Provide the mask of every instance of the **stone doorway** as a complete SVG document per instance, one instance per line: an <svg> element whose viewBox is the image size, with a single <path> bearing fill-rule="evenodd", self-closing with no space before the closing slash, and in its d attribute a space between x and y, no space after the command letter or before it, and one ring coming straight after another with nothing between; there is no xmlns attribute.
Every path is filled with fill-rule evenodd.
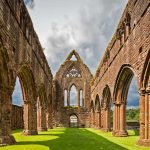
<svg viewBox="0 0 150 150"><path fill-rule="evenodd" d="M78 119L76 115L74 114L70 116L70 123L69 123L71 128L77 128L78 126Z"/></svg>

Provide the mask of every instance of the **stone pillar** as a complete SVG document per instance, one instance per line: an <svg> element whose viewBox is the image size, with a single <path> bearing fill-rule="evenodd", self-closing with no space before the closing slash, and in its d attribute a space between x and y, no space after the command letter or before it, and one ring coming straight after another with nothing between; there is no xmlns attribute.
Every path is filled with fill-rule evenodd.
<svg viewBox="0 0 150 150"><path fill-rule="evenodd" d="M0 91L0 111L1 109L0 114L0 145L14 144L15 143L15 139L14 138L11 134L11 115L12 101L11 97L12 93L13 90L5 87L6 88L1 88Z"/></svg>
<svg viewBox="0 0 150 150"><path fill-rule="evenodd" d="M105 112L106 114L106 122L105 131L108 131L106 132L110 131L110 112L109 107L107 107Z"/></svg>
<svg viewBox="0 0 150 150"><path fill-rule="evenodd" d="M121 44L121 40L120 29L117 29L116 37L117 41L117 47L120 48Z"/></svg>
<svg viewBox="0 0 150 150"><path fill-rule="evenodd" d="M39 121L40 120L38 128L38 131L47 131L46 118L46 112L44 108L45 107L40 106L39 110L40 108L40 114L39 119L40 117Z"/></svg>
<svg viewBox="0 0 150 150"><path fill-rule="evenodd" d="M124 101L120 106L120 123L119 136L123 137L121 136L127 136L128 134L126 130L126 105Z"/></svg>
<svg viewBox="0 0 150 150"><path fill-rule="evenodd" d="M36 101L34 102L29 101L31 100L24 100L24 129L23 134L26 135L34 135L38 134L37 131L37 112L36 105Z"/></svg>
<svg viewBox="0 0 150 150"><path fill-rule="evenodd" d="M128 23L126 23L126 29L125 34L126 32L126 39L129 35L130 33L130 24Z"/></svg>
<svg viewBox="0 0 150 150"><path fill-rule="evenodd" d="M113 129L113 136L117 136L119 131L120 125L120 108L119 110L120 105L115 102L114 105L114 116L113 120L114 118Z"/></svg>
<svg viewBox="0 0 150 150"><path fill-rule="evenodd" d="M46 111L44 107L41 103L41 101L37 100L39 101L39 105L37 111L38 115L36 116L38 116L37 121L38 119L38 131L47 131L46 118Z"/></svg>
<svg viewBox="0 0 150 150"><path fill-rule="evenodd" d="M98 124L97 126L98 122L97 109L95 112L95 128L98 128Z"/></svg>
<svg viewBox="0 0 150 150"><path fill-rule="evenodd" d="M150 146L150 87L149 87L146 89L142 88L139 93L140 93L140 138L137 143L138 145L149 146Z"/></svg>
<svg viewBox="0 0 150 150"><path fill-rule="evenodd" d="M117 131L116 130L116 105L114 104L113 119L113 132Z"/></svg>
<svg viewBox="0 0 150 150"><path fill-rule="evenodd" d="M83 94L82 98L83 98L82 102L83 104L82 103L83 107L89 107L88 104L87 102L86 104L86 91L87 81L85 81L84 84L84 89L82 94Z"/></svg>
<svg viewBox="0 0 150 150"><path fill-rule="evenodd" d="M125 40L125 34L124 31L125 33L124 29L121 29L121 45L124 44Z"/></svg>
<svg viewBox="0 0 150 150"><path fill-rule="evenodd" d="M67 106L70 106L70 91L67 91Z"/></svg>
<svg viewBox="0 0 150 150"><path fill-rule="evenodd" d="M80 106L80 90L78 90L77 95L77 102L79 108Z"/></svg>
<svg viewBox="0 0 150 150"><path fill-rule="evenodd" d="M32 126L31 125L32 130L31 135L37 135L38 134L37 127L37 100L32 100L34 101L30 101L33 102L31 104L31 108L32 116L31 114Z"/></svg>
<svg viewBox="0 0 150 150"><path fill-rule="evenodd" d="M96 113L97 115L97 119L96 117L97 123L97 127L99 130L100 126L100 111L97 111Z"/></svg>
<svg viewBox="0 0 150 150"><path fill-rule="evenodd" d="M53 127L52 119L53 121L52 113L52 104L48 104L48 106L46 107L48 107L46 111L46 122L47 126L46 124L47 128L48 129L52 129Z"/></svg>
<svg viewBox="0 0 150 150"><path fill-rule="evenodd" d="M127 131L126 130L126 126L125 128L126 124L125 126L126 119L125 115L127 114L125 114L126 110L126 106L125 102L121 102L123 103L115 103L114 116L113 132L114 137L115 136L124 137L128 135Z"/></svg>

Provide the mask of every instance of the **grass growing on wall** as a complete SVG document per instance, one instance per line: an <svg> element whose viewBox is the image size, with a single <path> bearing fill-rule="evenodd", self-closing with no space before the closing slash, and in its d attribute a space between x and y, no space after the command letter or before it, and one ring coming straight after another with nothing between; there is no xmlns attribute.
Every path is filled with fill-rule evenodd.
<svg viewBox="0 0 150 150"><path fill-rule="evenodd" d="M130 136L121 138L119 137L113 137L111 132L107 133L98 130L92 129L82 128L84 129L72 128L57 128L50 130L47 132L39 132L39 135L33 136L25 136L21 135L21 131L20 130L16 130L13 134L17 142L17 144L12 146L0 147L0 150L148 150L149 148L140 147L135 144L139 137L137 131L133 131L133 130L129 131L129 135Z"/></svg>

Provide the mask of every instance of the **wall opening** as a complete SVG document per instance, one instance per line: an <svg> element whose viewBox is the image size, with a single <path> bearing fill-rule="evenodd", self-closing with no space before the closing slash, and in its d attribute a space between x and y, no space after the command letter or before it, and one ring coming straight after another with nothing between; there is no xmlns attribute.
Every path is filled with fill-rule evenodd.
<svg viewBox="0 0 150 150"><path fill-rule="evenodd" d="M64 106L67 106L67 90L64 90Z"/></svg>
<svg viewBox="0 0 150 150"><path fill-rule="evenodd" d="M24 124L23 113L23 106L24 104L22 92L22 88L18 77L17 76L16 81L14 91L12 95L12 107L11 126L12 129L23 129Z"/></svg>
<svg viewBox="0 0 150 150"><path fill-rule="evenodd" d="M139 102L140 97L139 96L137 87L138 87L135 77L134 76L130 84L129 89L127 96L127 100L126 113L126 128L128 129L132 129L139 130L140 125L139 124L139 117L140 113Z"/></svg>
<svg viewBox="0 0 150 150"><path fill-rule="evenodd" d="M83 90L80 90L80 107L84 107L84 103L83 94Z"/></svg>
<svg viewBox="0 0 150 150"><path fill-rule="evenodd" d="M15 87L14 91L12 95L12 104L14 105L21 106L22 107L24 103L23 98L21 85L18 76L16 79Z"/></svg>
<svg viewBox="0 0 150 150"><path fill-rule="evenodd" d="M76 115L74 114L70 116L70 127L73 128L77 128L78 126L78 119Z"/></svg>
<svg viewBox="0 0 150 150"><path fill-rule="evenodd" d="M76 85L72 85L71 89L70 90L70 106L78 106L77 99L77 90L75 86Z"/></svg>

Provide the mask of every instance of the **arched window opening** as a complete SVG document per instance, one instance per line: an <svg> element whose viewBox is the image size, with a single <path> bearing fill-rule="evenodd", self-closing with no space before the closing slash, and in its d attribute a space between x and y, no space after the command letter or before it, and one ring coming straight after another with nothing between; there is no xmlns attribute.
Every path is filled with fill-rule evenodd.
<svg viewBox="0 0 150 150"><path fill-rule="evenodd" d="M75 61L77 61L77 57L73 54L70 60Z"/></svg>
<svg viewBox="0 0 150 150"><path fill-rule="evenodd" d="M22 129L24 125L23 122L24 122L23 115L23 107L24 103L23 98L21 85L18 77L17 76L16 81L14 91L12 95L12 112L11 121L11 125L12 129Z"/></svg>
<svg viewBox="0 0 150 150"><path fill-rule="evenodd" d="M70 127L78 127L78 119L76 115L71 115L70 118Z"/></svg>
<svg viewBox="0 0 150 150"><path fill-rule="evenodd" d="M135 77L134 76L130 84L129 90L127 96L127 102L126 117L126 123L127 129L135 128L139 129L139 116L140 112L139 105L139 101L140 97L139 96L137 87L138 87ZM131 124L132 121L132 126Z"/></svg>
<svg viewBox="0 0 150 150"><path fill-rule="evenodd" d="M23 98L21 85L18 77L17 77L14 91L12 97L12 104L15 105L19 106L23 106L24 103Z"/></svg>
<svg viewBox="0 0 150 150"><path fill-rule="evenodd" d="M68 72L66 76L67 77L72 77L76 78L81 77L81 74L79 70L74 67L72 67Z"/></svg>
<svg viewBox="0 0 150 150"><path fill-rule="evenodd" d="M101 104L101 128L103 128L103 130L108 131L110 131L112 121L111 123L111 94L110 89L108 85L107 84L103 91L102 95Z"/></svg>
<svg viewBox="0 0 150 150"><path fill-rule="evenodd" d="M136 80L134 76L134 72L127 66L123 66L120 71L120 74L117 75L119 75L115 87L114 97L115 101L114 106L114 118L113 131L113 135L116 136L127 136L128 134L127 129L136 129L138 130L140 126L139 123L139 109L136 108L139 106L139 96L137 90L138 84L137 86ZM120 123L120 126L116 125ZM136 131L136 135L138 132L139 131ZM119 106L117 105L118 103L119 105Z"/></svg>
<svg viewBox="0 0 150 150"><path fill-rule="evenodd" d="M64 106L67 106L67 90L64 90Z"/></svg>
<svg viewBox="0 0 150 150"><path fill-rule="evenodd" d="M83 107L84 107L84 103L83 94L83 90L80 90L80 106Z"/></svg>
<svg viewBox="0 0 150 150"><path fill-rule="evenodd" d="M77 91L75 86L74 84L71 88L70 93L70 106L77 106Z"/></svg>

